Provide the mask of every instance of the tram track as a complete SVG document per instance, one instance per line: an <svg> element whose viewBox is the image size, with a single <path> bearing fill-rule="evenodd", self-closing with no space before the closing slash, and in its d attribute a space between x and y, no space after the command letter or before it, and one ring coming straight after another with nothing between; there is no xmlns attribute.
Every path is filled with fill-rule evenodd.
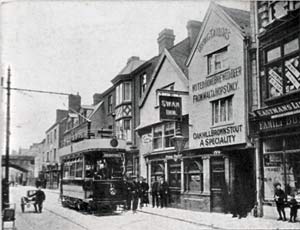
<svg viewBox="0 0 300 230"><path fill-rule="evenodd" d="M83 229L88 230L92 230L78 223L67 217L62 215L57 212L54 211L47 208L44 208L44 209L53 214L65 220L66 220L71 223L77 226L78 226Z"/></svg>

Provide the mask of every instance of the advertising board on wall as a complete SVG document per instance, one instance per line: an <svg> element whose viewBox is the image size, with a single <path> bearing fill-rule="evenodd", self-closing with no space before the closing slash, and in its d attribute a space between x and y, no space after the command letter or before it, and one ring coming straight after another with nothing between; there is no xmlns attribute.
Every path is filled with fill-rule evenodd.
<svg viewBox="0 0 300 230"><path fill-rule="evenodd" d="M182 101L181 97L167 96L161 96L163 95L159 96L159 100L160 116L160 120L176 120L180 118L182 114Z"/></svg>

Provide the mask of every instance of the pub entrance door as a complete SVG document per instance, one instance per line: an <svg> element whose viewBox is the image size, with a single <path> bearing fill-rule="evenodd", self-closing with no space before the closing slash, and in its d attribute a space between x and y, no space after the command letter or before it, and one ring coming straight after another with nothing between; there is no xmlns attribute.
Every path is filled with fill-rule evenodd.
<svg viewBox="0 0 300 230"><path fill-rule="evenodd" d="M211 160L211 211L214 212L224 212L224 201L223 197L225 186L225 169L224 158L222 157L212 157Z"/></svg>

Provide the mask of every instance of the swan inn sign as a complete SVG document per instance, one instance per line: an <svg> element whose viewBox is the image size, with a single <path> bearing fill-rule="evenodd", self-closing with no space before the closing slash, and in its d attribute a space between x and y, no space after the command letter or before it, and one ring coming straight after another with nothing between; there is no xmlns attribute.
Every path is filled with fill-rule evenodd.
<svg viewBox="0 0 300 230"><path fill-rule="evenodd" d="M180 118L182 114L182 102L181 97L165 96L159 96L159 100L160 116L160 120L175 120Z"/></svg>

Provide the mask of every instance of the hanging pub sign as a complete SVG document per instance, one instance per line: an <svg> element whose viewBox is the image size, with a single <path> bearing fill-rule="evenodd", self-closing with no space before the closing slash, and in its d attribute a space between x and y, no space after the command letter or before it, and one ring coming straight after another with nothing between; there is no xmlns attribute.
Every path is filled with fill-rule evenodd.
<svg viewBox="0 0 300 230"><path fill-rule="evenodd" d="M181 97L165 96L161 96L163 95L159 96L159 101L160 115L160 119L163 120L175 120L181 117L182 113L182 102Z"/></svg>

